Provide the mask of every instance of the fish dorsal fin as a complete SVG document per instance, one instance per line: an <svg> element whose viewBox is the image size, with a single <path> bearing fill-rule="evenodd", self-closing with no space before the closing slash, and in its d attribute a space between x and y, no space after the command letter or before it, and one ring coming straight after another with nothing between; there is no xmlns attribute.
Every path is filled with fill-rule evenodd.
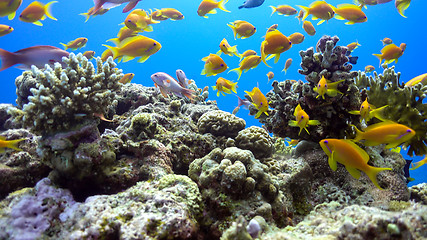
<svg viewBox="0 0 427 240"><path fill-rule="evenodd" d="M364 129L365 133L367 131L371 131L369 130L375 129L379 127L381 127L392 124L396 124L397 123L390 120L388 120L386 121L370 125L366 128Z"/></svg>
<svg viewBox="0 0 427 240"><path fill-rule="evenodd" d="M351 147L357 151L364 161L366 163L368 162L370 157L369 156L366 152L367 151L365 151L352 141L347 139L343 139L343 141L350 145Z"/></svg>
<svg viewBox="0 0 427 240"><path fill-rule="evenodd" d="M148 38L141 35L136 35L138 36L129 37L123 40L118 47L122 47L130 43L131 42L136 40L140 38L142 39L144 38Z"/></svg>
<svg viewBox="0 0 427 240"><path fill-rule="evenodd" d="M357 6L349 3L344 3L337 5L337 8L354 8L359 10L361 9Z"/></svg>

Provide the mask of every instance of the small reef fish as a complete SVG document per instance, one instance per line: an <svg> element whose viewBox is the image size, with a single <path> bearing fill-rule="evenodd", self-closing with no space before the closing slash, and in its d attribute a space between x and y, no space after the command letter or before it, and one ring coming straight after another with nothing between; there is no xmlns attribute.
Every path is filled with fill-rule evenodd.
<svg viewBox="0 0 427 240"><path fill-rule="evenodd" d="M274 24L270 26L267 30L267 32L269 32L277 29L278 28L278 24Z"/></svg>
<svg viewBox="0 0 427 240"><path fill-rule="evenodd" d="M371 166L367 164L369 160L369 155L362 149L350 140L342 139L324 139L319 142L321 147L328 157L328 163L330 167L333 171L337 171L337 162L338 162L344 165L349 173L356 179L359 179L361 175L361 171L365 172L368 177L377 188L382 189L379 184L377 180L377 176L379 172L386 170L393 170L390 168L380 168Z"/></svg>
<svg viewBox="0 0 427 240"><path fill-rule="evenodd" d="M60 62L64 68L62 57L68 57L69 53L63 50L56 47L50 46L35 46L19 50L13 53L2 49L0 49L0 54L1 64L0 72L8 68L17 64L23 64L18 68L27 70L31 69L31 65L34 65L39 68L44 68L48 63L52 68L55 62Z"/></svg>
<svg viewBox="0 0 427 240"><path fill-rule="evenodd" d="M415 163L412 163L412 168L410 168L410 170L414 170L422 166L427 163L427 157L426 155L423 159Z"/></svg>
<svg viewBox="0 0 427 240"><path fill-rule="evenodd" d="M359 46L361 46L361 44L360 44L356 41L357 42L353 42L347 45L346 48L347 46L347 51L350 52L351 52Z"/></svg>
<svg viewBox="0 0 427 240"><path fill-rule="evenodd" d="M223 93L231 94L231 91L235 92L233 93L237 93L236 91L237 83L231 81L221 77L219 77L216 82L216 85L212 87L214 91L217 90L217 95L219 98L220 94L220 93L224 96L226 95Z"/></svg>
<svg viewBox="0 0 427 240"><path fill-rule="evenodd" d="M288 37L291 42L294 46L294 44L299 44L303 42L305 38L306 37L302 34L298 32L296 32L294 33L289 36Z"/></svg>
<svg viewBox="0 0 427 240"><path fill-rule="evenodd" d="M383 44L384 45L388 45L393 43L392 39L385 37L384 39L380 40Z"/></svg>
<svg viewBox="0 0 427 240"><path fill-rule="evenodd" d="M183 88L174 78L167 74L163 72L158 72L151 75L151 78L155 84L155 86L159 88L162 95L167 99L168 95L173 94L181 97L185 96L191 100L193 100L195 96L195 91L191 90L192 89Z"/></svg>
<svg viewBox="0 0 427 240"><path fill-rule="evenodd" d="M135 31L143 31L152 32L153 30L152 26L149 25L159 23L159 21L153 20L147 12L141 9L136 9L129 13L124 22L125 26Z"/></svg>
<svg viewBox="0 0 427 240"><path fill-rule="evenodd" d="M239 67L231 70L228 72L236 72L238 75L238 80L239 80L243 71L246 73L249 70L257 67L261 61L261 57L257 55L252 55L245 58L239 63Z"/></svg>
<svg viewBox="0 0 427 240"><path fill-rule="evenodd" d="M106 62L107 60L110 56L113 57L113 54L111 50L107 48L101 55L101 58L102 62Z"/></svg>
<svg viewBox="0 0 427 240"><path fill-rule="evenodd" d="M268 116L268 102L266 98L262 93L258 87L254 87L252 91L251 92L245 91L250 97L252 101L252 103L258 110L258 111L255 116L256 119L260 117L262 113L263 113Z"/></svg>
<svg viewBox="0 0 427 240"><path fill-rule="evenodd" d="M230 12L225 8L225 4L229 1L227 0L221 0L218 2L217 2L214 0L203 0L200 4L197 11L198 15L205 18L207 18L209 17L205 15L208 14L215 14L218 12L214 9L216 8L220 8L219 9L226 12Z"/></svg>
<svg viewBox="0 0 427 240"><path fill-rule="evenodd" d="M150 14L150 16L155 18L159 18L162 20L170 19L175 21L176 20L180 20L184 19L184 15L179 11L173 8L164 8L160 9L156 9L156 11ZM154 20L158 20L160 19L156 19Z"/></svg>
<svg viewBox="0 0 427 240"><path fill-rule="evenodd" d="M150 11L150 16L153 20L162 21L166 20L169 18L166 16L162 16L162 15L161 11L157 9L156 11L155 9L154 13L150 8L151 13Z"/></svg>
<svg viewBox="0 0 427 240"><path fill-rule="evenodd" d="M113 122L113 120L110 120L106 118L105 117L103 113L95 113L93 114L96 118L97 117L101 120L107 122Z"/></svg>
<svg viewBox="0 0 427 240"><path fill-rule="evenodd" d="M14 19L15 15L16 15L16 11L20 6L22 4L22 0L3 0L1 1L0 2L0 17L8 16L9 21L10 20Z"/></svg>
<svg viewBox="0 0 427 240"><path fill-rule="evenodd" d="M388 107L388 105L383 106L379 108L377 108L374 106L368 103L367 99L365 99L365 100L361 105L359 110L357 110L349 111L350 114L358 115L362 116L361 117L360 121L362 122L364 119L366 123L374 117L382 121L386 121L386 120L383 116L383 112L386 107Z"/></svg>
<svg viewBox="0 0 427 240"><path fill-rule="evenodd" d="M185 88L189 88L187 87L193 82L195 81L193 80L189 80L186 76L183 70L179 69L176 70L176 75L180 85Z"/></svg>
<svg viewBox="0 0 427 240"><path fill-rule="evenodd" d="M367 8L366 5L372 5L370 6L377 5L378 3L378 1L376 0L354 0L355 5L356 4L359 4L359 8L363 8L364 6L365 10ZM386 1L390 1L392 0L388 0Z"/></svg>
<svg viewBox="0 0 427 240"><path fill-rule="evenodd" d="M139 31L135 31L125 26L118 31L117 38L106 40L112 42L117 46L125 39L131 37L136 37Z"/></svg>
<svg viewBox="0 0 427 240"><path fill-rule="evenodd" d="M10 148L18 151L22 151L22 149L18 148L17 145L20 142L27 139L6 140L6 138L2 136L0 136L0 153L3 153L5 150L5 148Z"/></svg>
<svg viewBox="0 0 427 240"><path fill-rule="evenodd" d="M209 56L202 58L202 62L203 60L205 63L204 68L201 73L201 75L205 75L208 77L210 76L214 76L225 71L228 67L227 65L221 57L215 54L212 54L212 52Z"/></svg>
<svg viewBox="0 0 427 240"><path fill-rule="evenodd" d="M95 4L92 11L88 13L90 14L88 15L95 15L100 9L105 8L109 9L120 5L123 3L129 2L124 8L122 12L124 13L128 12L134 8L140 0L94 0L94 4Z"/></svg>
<svg viewBox="0 0 427 240"><path fill-rule="evenodd" d="M303 24L303 28L308 35L313 36L316 34L316 30L313 25L310 21L304 21Z"/></svg>
<svg viewBox="0 0 427 240"><path fill-rule="evenodd" d="M317 120L311 120L309 119L309 115L304 111L300 105L299 103L298 105L294 111L294 115L296 120L291 120L289 121L289 125L295 127L299 127L300 129L298 135L300 135L303 129L308 133L306 134L310 134L307 128L310 125L318 125L321 123Z"/></svg>
<svg viewBox="0 0 427 240"><path fill-rule="evenodd" d="M128 73L124 75L119 81L120 83L125 84L130 83L133 78L136 75L133 73Z"/></svg>
<svg viewBox="0 0 427 240"><path fill-rule="evenodd" d="M138 36L127 38L116 47L106 45L102 45L111 50L114 59L119 59L119 61L123 60L125 62L129 61L137 57L141 58L137 61L141 63L146 61L149 57L157 52L161 49L161 44L153 39L143 36L138 35Z"/></svg>
<svg viewBox="0 0 427 240"><path fill-rule="evenodd" d="M52 1L46 4L43 4L37 1L34 1L23 10L19 17L20 20L24 22L32 23L36 25L40 26L44 25L39 20L43 20L47 17L46 16L52 19L53 20L57 20L56 18L52 16L50 8L52 4L57 3L57 1Z"/></svg>
<svg viewBox="0 0 427 240"><path fill-rule="evenodd" d="M10 33L14 30L13 28L7 25L1 24L0 25L0 37L4 36Z"/></svg>
<svg viewBox="0 0 427 240"><path fill-rule="evenodd" d="M299 14L295 17L299 20L299 23L301 23L301 21L304 16L304 12L305 11L301 10L297 13Z"/></svg>
<svg viewBox="0 0 427 240"><path fill-rule="evenodd" d="M365 65L365 73L369 73L375 70L375 67L371 65L367 65L366 67Z"/></svg>
<svg viewBox="0 0 427 240"><path fill-rule="evenodd" d="M85 51L83 54L83 56L87 58L89 60L93 58L95 54L95 51Z"/></svg>
<svg viewBox="0 0 427 240"><path fill-rule="evenodd" d="M226 39L224 38L220 43L219 48L220 46L220 50L216 53L219 57L220 56L222 52L223 53L230 56L236 55L234 56L240 57L240 53L239 55L237 48L237 45L233 46L230 46L230 45Z"/></svg>
<svg viewBox="0 0 427 240"><path fill-rule="evenodd" d="M241 54L240 58L239 62L240 61L246 57L253 55L257 55L257 53L253 50L249 50L251 49L247 50L242 54Z"/></svg>
<svg viewBox="0 0 427 240"><path fill-rule="evenodd" d="M293 61L292 58L288 58L285 63L284 68L282 71L282 72L284 71L286 75L287 71L291 65Z"/></svg>
<svg viewBox="0 0 427 240"><path fill-rule="evenodd" d="M238 9L245 8L252 8L260 6L264 3L265 0L245 0L243 4L244 5L239 6Z"/></svg>
<svg viewBox="0 0 427 240"><path fill-rule="evenodd" d="M318 94L319 95L315 97L317 98L322 97L322 99L325 99L325 94L329 96L330 97L335 97L338 93L343 94L337 90L338 84L344 81L345 80L341 80L336 82L331 82L324 77L325 76L322 76L317 85L313 90L317 92Z"/></svg>
<svg viewBox="0 0 427 240"><path fill-rule="evenodd" d="M235 95L238 99L238 106L233 110L232 114L237 114L237 113L240 109L241 105L242 106L246 109L248 109L251 104L252 106L252 104L249 100L245 99L241 99L238 95L235 94Z"/></svg>
<svg viewBox="0 0 427 240"><path fill-rule="evenodd" d="M278 14L279 15L283 15L288 16L297 14L297 10L294 8L288 5L280 5L276 7L272 6L270 6L272 10L272 16L276 11Z"/></svg>
<svg viewBox="0 0 427 240"><path fill-rule="evenodd" d="M90 13L93 11L94 7L91 8L85 13L78 14L80 15L84 17L85 17L85 22L87 22L91 16L99 16L104 14L108 12L109 10L110 9L102 8L100 9L95 13L91 15Z"/></svg>
<svg viewBox="0 0 427 240"><path fill-rule="evenodd" d="M292 44L290 40L278 30L277 29L273 31L271 31L266 33L265 39L261 44L261 59L265 64L266 66L270 67L267 63L266 61L274 57L275 57L275 61L273 62L277 63L280 57L280 54L288 50L292 47Z"/></svg>
<svg viewBox="0 0 427 240"><path fill-rule="evenodd" d="M274 78L274 73L271 71L266 74L266 75L268 79L268 82Z"/></svg>
<svg viewBox="0 0 427 240"><path fill-rule="evenodd" d="M421 83L424 85L426 85L427 81L427 73L425 73L413 78L413 79L410 80L404 85L410 87L412 86L415 86L416 84Z"/></svg>
<svg viewBox="0 0 427 240"><path fill-rule="evenodd" d="M295 139L286 138L284 139L288 146L296 146L299 142L299 140Z"/></svg>
<svg viewBox="0 0 427 240"><path fill-rule="evenodd" d="M80 37L76 39L71 41L66 44L62 43L60 43L64 48L66 50L68 49L75 50L79 49L85 46L88 40L88 39L84 37Z"/></svg>
<svg viewBox="0 0 427 240"><path fill-rule="evenodd" d="M303 10L304 14L304 15L301 20L305 20L307 16L311 14L313 15L312 20L322 19L316 24L318 25L322 24L324 21L328 21L330 19L334 17L335 12L333 9L333 7L324 1L315 1L308 7L297 5L299 7Z"/></svg>
<svg viewBox="0 0 427 240"><path fill-rule="evenodd" d="M344 24L349 25L356 23L362 23L367 21L367 18L364 12L358 6L350 4L345 3L343 4L339 4L336 8L332 6L333 9L336 14L335 13L335 18L339 20L347 20L349 21Z"/></svg>
<svg viewBox="0 0 427 240"><path fill-rule="evenodd" d="M392 121L387 120L387 121L382 122L371 125L368 126L363 132L359 130L353 125L356 131L356 138L352 141L358 142L365 139L364 144L366 146L376 146L382 144L387 144L384 148L394 148L406 142L416 135L415 131L408 127L404 125L396 123Z"/></svg>
<svg viewBox="0 0 427 240"><path fill-rule="evenodd" d="M402 56L406 48L406 44L405 43L401 43L399 47L394 44L390 44L383 47L381 51L381 54L372 54L377 57L380 61L379 65L381 66L381 64L382 60L385 60L384 64L389 64L393 62L394 60L397 64L399 58Z"/></svg>
<svg viewBox="0 0 427 240"><path fill-rule="evenodd" d="M409 7L411 0L395 0L395 6L401 16L406 18L405 14L404 16L404 11Z"/></svg>
<svg viewBox="0 0 427 240"><path fill-rule="evenodd" d="M245 39L251 36L256 32L256 28L251 24L249 22L240 20L235 20L237 21L231 22L230 23L226 25L229 26L232 30L234 34L234 39L236 39L236 34L237 36L237 38Z"/></svg>

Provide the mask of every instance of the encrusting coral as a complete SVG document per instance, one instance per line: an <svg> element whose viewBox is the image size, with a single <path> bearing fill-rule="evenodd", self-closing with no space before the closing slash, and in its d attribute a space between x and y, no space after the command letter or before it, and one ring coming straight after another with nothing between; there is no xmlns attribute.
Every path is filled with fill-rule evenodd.
<svg viewBox="0 0 427 240"><path fill-rule="evenodd" d="M426 122L427 118L427 105L423 102L426 97L427 91L427 87L420 83L414 86L404 86L404 84L399 82L400 78L400 73L395 73L394 66L390 67L383 65L384 69L383 74L377 74L375 71L373 76L368 76L363 72L359 72L355 80L356 84L362 91L362 95L367 95L370 103L377 107L388 105L384 110L382 115L386 119L394 121L412 128L417 133L414 137L404 144L404 146L409 146L408 155L412 156L414 154L419 156L427 154L427 126Z"/></svg>
<svg viewBox="0 0 427 240"><path fill-rule="evenodd" d="M33 132L40 135L47 135L72 129L88 121L92 121L98 118L96 115L106 114L109 106L115 104L115 96L122 84L118 82L123 76L122 71L115 68L116 65L111 58L104 63L98 57L96 61L97 68L81 54L75 55L71 53L68 58L64 58L64 62L68 67L62 68L60 64L56 63L53 69L48 66L43 70L33 66L31 71L26 71L16 79L17 93L18 97L16 101L18 106L21 111L11 110L12 114L15 115L15 121L22 121L24 127L28 128Z"/></svg>

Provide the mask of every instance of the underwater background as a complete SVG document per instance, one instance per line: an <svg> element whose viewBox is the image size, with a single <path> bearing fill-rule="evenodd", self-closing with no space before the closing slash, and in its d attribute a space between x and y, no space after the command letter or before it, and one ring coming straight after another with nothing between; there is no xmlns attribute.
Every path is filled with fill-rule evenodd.
<svg viewBox="0 0 427 240"><path fill-rule="evenodd" d="M278 63L273 65L273 60L269 61L270 69L262 63L255 68L243 74L238 82L238 96L243 97L245 91L249 91L257 85L265 95L271 88L271 82L267 82L266 72L273 71L275 75L274 80L282 81L286 79L301 80L305 81L304 76L298 73L301 58L298 52L315 45L322 35L338 36L340 40L338 45L345 45L357 41L361 44L351 55L360 57L352 70L364 70L366 65L374 65L378 74L383 72L378 66L378 60L372 53L379 53L383 46L380 40L386 37L391 38L395 44L406 43L407 47L399 62L390 64L396 66L395 70L402 73L400 81L405 82L427 71L425 57L426 21L424 15L427 8L427 0L414 0L405 12L406 18L400 16L394 5L394 1L362 9L368 17L368 22L345 26L345 21L332 19L318 26L313 22L317 32L315 36L306 35L301 24L295 16L272 15L270 5L288 4L298 9L296 5L308 6L313 0L268 0L260 7L248 9L237 9L244 2L240 0L231 0L225 5L230 13L219 10L217 14L208 14L208 19L197 16L197 9L200 1L188 0L144 0L139 2L136 8L148 9L175 8L185 15L185 19L178 21L166 21L153 25L154 31L142 34L158 41L162 44L162 49L143 63L132 61L117 64L126 73L135 73L132 82L146 86L155 86L149 76L156 72L165 72L173 76L176 69L183 69L189 79L194 79L199 87L210 86L209 100L216 100L221 110L232 112L237 104L237 99L233 94L218 97L211 87L219 76L236 82L238 74L227 71L238 66L240 59L222 54L221 56L228 65L228 70L216 76L207 77L200 74L204 65L202 58L218 51L220 41L225 37L232 46L236 44L240 54L249 48L259 52L262 40L268 27L277 23L279 31L288 36L296 31L305 34L305 40L282 54ZM78 14L86 12L94 3L90 0L60 0L52 6L52 15L59 20L45 19L42 27L19 21L18 16L10 22L6 17L0 18L0 23L10 25L15 29L12 33L0 38L0 47L12 52L35 45L49 45L61 47L60 42L66 43L79 37L88 37L87 46L74 52L93 50L98 57L105 49L106 40L115 38L127 14L122 13L123 6L113 8L106 15L92 17L85 24L85 18ZM10 68L0 72L2 83L0 102L15 104L15 78L21 74L22 70L15 68ZM226 24L237 20L244 20L252 23L258 31L248 39L234 39L232 30ZM409 186L427 181L427 164L409 173L414 180ZM242 108L236 115L246 120L246 126L261 126L258 120L248 114L248 110ZM286 75L282 71L285 62L289 57L294 60ZM352 1L330 0L326 2L335 5ZM24 0L17 14L32 1ZM406 159L421 160L423 156L411 157L403 154Z"/></svg>

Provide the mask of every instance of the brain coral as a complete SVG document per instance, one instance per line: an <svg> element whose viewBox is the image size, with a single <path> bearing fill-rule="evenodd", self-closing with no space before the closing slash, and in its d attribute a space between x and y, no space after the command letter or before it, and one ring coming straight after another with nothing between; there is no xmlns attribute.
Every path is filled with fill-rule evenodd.
<svg viewBox="0 0 427 240"><path fill-rule="evenodd" d="M215 110L207 112L201 116L197 124L200 133L204 134L205 133L210 133L216 136L226 136L233 137L237 136L239 131L245 128L246 123L243 119L239 118L234 115L230 113L219 110Z"/></svg>
<svg viewBox="0 0 427 240"><path fill-rule="evenodd" d="M100 58L96 59L97 69L95 69L93 64L80 54L74 55L72 52L68 58L64 58L64 63L68 66L64 69L60 64L55 64L54 69L48 66L43 70L33 66L31 71L26 71L16 79L17 93L18 97L16 101L19 108L23 111L11 111L14 113L15 121L22 121L24 126L28 128L35 133L44 135L70 129L89 120L97 118L93 114L105 114L109 105L114 104L115 92L120 89L121 85L118 81L123 77L121 70L115 69L116 65L111 58L103 64Z"/></svg>
<svg viewBox="0 0 427 240"><path fill-rule="evenodd" d="M262 128L254 126L245 129L239 132L236 138L236 144L239 148L252 151L252 152L256 158L262 158L271 156L274 150L273 139L269 135L267 131Z"/></svg>

